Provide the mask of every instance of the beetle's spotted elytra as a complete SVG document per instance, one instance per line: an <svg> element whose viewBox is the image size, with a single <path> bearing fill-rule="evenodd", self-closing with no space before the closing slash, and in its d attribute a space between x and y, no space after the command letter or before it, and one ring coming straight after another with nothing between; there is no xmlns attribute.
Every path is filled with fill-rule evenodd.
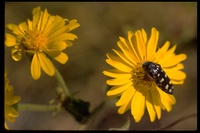
<svg viewBox="0 0 200 133"><path fill-rule="evenodd" d="M154 80L158 87L163 91L167 93L172 95L173 93L173 86L169 78L165 72L164 71L159 64L154 63L154 62L153 62L148 61L144 62L142 66L144 70L150 78Z"/></svg>

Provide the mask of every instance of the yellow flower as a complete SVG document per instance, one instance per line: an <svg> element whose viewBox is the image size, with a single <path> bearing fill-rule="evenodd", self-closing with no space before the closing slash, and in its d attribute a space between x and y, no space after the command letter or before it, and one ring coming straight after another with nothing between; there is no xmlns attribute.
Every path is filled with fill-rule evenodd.
<svg viewBox="0 0 200 133"><path fill-rule="evenodd" d="M4 110L5 124L5 128L8 129L8 127L6 123L6 120L10 122L15 122L15 118L19 116L18 112L14 109L13 105L20 101L21 98L18 96L13 96L14 91L13 86L9 84L9 81L7 77L7 72L5 72L4 77L5 75L4 83L5 81L4 91L5 95L4 99L5 97L4 106Z"/></svg>
<svg viewBox="0 0 200 133"><path fill-rule="evenodd" d="M33 9L33 19L31 22L28 18L27 23L23 22L18 25L18 26L14 24L8 24L7 27L11 30L12 30L15 35L7 34L5 36L6 38L5 45L9 47L13 47L11 52L13 60L17 61L21 60L22 52L23 51L27 53L32 59L31 66L31 71L32 77L36 80L40 78L41 72L41 67L44 72L50 76L53 76L55 72L54 67L50 59L54 59L63 64L65 64L68 59L68 56L61 50L65 50L68 47L72 46L72 41L78 37L74 34L68 32L80 26L76 19L74 19L70 21L59 16L58 15L54 16L49 14L45 8L44 12L38 7ZM65 23L67 20L68 24L66 26Z"/></svg>
<svg viewBox="0 0 200 133"><path fill-rule="evenodd" d="M175 97L173 95L166 93L160 89L154 80L142 67L143 63L147 61L162 65L161 67L170 79L172 84L183 84L187 74L180 70L185 66L180 62L186 59L186 55L184 54L175 55L176 45L169 49L170 43L168 40L160 49L156 50L159 36L159 32L154 28L152 28L151 33L149 40L148 41L147 35L144 29L139 30L134 33L130 31L128 33L128 39L122 38L124 37L119 37L120 40L117 43L121 51L112 49L117 55L113 55L108 53L107 56L106 62L114 68L114 69L103 71L104 75L108 76L112 78L107 80L106 83L113 87L107 92L107 96L113 96L115 97L120 96L120 99L116 102L116 106L119 106L118 113L121 114L125 113L129 108L135 120L135 122L139 122L144 114L146 107L149 114L150 120L151 122L155 121L156 115L159 120L161 117L161 109L171 111L172 105L176 103Z"/></svg>

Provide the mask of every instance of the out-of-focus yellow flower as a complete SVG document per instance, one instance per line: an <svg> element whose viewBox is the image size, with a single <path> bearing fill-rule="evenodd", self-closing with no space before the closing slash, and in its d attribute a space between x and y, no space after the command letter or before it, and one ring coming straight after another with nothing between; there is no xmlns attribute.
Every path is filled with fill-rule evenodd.
<svg viewBox="0 0 200 133"><path fill-rule="evenodd" d="M131 112L135 121L135 122L139 122L144 114L146 107L149 114L151 122L155 121L156 115L159 120L161 117L161 109L171 111L172 105L176 103L175 97L161 90L155 82L145 71L142 66L144 62L149 61L160 65L170 79L172 84L183 84L187 74L180 70L185 66L180 62L186 59L186 55L184 54L175 55L176 45L169 49L170 43L168 40L161 48L157 50L157 44L159 36L159 32L154 28L152 28L151 32L152 33L148 41L147 35L144 29L136 31L135 33L130 31L128 33L128 39L123 38L119 36L118 47L122 50L120 51L112 49L117 55L113 55L108 53L107 56L106 62L114 68L114 69L103 71L104 74L112 78L107 80L106 83L112 87L107 93L108 96L120 96L120 99L116 102L116 106L119 106L118 113L121 114L125 113L129 109L131 109Z"/></svg>
<svg viewBox="0 0 200 133"><path fill-rule="evenodd" d="M13 105L19 102L21 98L22 97L17 96L13 96L14 91L13 86L9 84L9 81L7 76L7 72L5 72L4 77L5 77L4 82L5 82L4 91L5 95L4 108L5 126L5 128L8 129L8 127L6 123L6 121L13 122L15 122L15 118L19 116L19 113L14 109Z"/></svg>
<svg viewBox="0 0 200 133"><path fill-rule="evenodd" d="M36 80L40 78L41 72L41 68L47 75L53 76L55 72L54 67L50 59L54 59L63 64L65 64L68 59L68 55L61 51L63 51L68 47L72 46L72 41L78 37L74 34L70 33L69 32L76 28L80 26L76 19L70 20L64 19L58 15L54 16L49 14L47 10L41 11L40 7L38 7L33 9L33 19L31 22L28 18L27 23L23 22L18 25L12 24L7 25L8 28L13 31L13 35L6 33L5 37L6 37L5 45L9 47L13 47L11 52L13 60L17 61L21 60L22 56L22 51L26 52L28 55L32 57L31 67L31 71L32 77ZM64 23L68 22L68 24Z"/></svg>

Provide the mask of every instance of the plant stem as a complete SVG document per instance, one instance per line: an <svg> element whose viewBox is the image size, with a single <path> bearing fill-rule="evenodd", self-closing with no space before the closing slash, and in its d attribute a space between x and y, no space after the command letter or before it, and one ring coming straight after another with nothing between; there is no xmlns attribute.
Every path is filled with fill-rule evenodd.
<svg viewBox="0 0 200 133"><path fill-rule="evenodd" d="M70 96L70 95L67 85L66 86L65 82L62 77L60 73L56 68L57 67L53 67L55 68L55 75L54 76L60 85L66 95L66 96Z"/></svg>
<svg viewBox="0 0 200 133"><path fill-rule="evenodd" d="M30 104L18 103L18 106L17 107L19 111L29 110L34 111L53 111L57 110L56 105L46 105L34 104Z"/></svg>

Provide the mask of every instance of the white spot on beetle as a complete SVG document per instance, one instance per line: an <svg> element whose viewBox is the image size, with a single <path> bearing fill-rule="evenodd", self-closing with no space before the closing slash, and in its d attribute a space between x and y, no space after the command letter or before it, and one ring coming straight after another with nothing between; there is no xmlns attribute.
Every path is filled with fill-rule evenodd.
<svg viewBox="0 0 200 133"><path fill-rule="evenodd" d="M167 91L169 87L168 83L165 87L165 88Z"/></svg>
<svg viewBox="0 0 200 133"><path fill-rule="evenodd" d="M161 84L164 80L164 79L163 77L160 81Z"/></svg>

